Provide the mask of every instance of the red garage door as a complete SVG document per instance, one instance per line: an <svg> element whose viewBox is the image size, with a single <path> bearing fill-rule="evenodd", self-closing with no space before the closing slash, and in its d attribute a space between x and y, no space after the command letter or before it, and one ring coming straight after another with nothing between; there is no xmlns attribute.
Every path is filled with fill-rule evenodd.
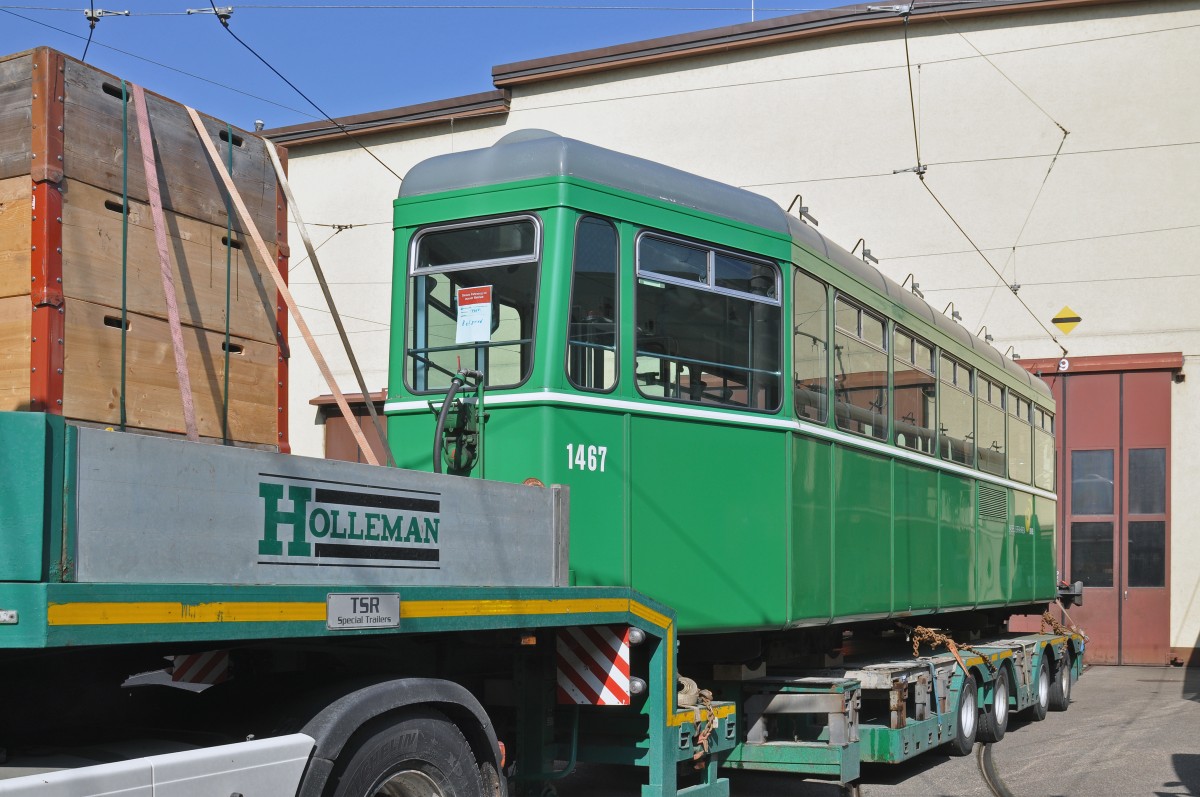
<svg viewBox="0 0 1200 797"><path fill-rule="evenodd" d="M1071 617L1089 633L1088 662L1100 664L1167 664L1170 657L1170 481L1171 393L1176 355L1155 355L1150 357L1080 358L1067 362L1067 370L1041 374L1053 387L1058 404L1060 567L1066 581L1084 583L1084 605L1071 610Z"/></svg>

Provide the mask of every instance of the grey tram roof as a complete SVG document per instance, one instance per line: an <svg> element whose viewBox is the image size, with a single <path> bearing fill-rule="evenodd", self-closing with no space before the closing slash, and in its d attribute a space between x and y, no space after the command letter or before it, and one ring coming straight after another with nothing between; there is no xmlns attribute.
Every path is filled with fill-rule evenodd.
<svg viewBox="0 0 1200 797"><path fill-rule="evenodd" d="M568 176L749 224L786 235L931 325L1041 396L1051 396L1045 383L1002 355L994 346L977 337L886 276L761 195L660 164L540 130L518 130L503 137L490 147L436 156L413 166L403 180L399 194L403 198L555 176Z"/></svg>

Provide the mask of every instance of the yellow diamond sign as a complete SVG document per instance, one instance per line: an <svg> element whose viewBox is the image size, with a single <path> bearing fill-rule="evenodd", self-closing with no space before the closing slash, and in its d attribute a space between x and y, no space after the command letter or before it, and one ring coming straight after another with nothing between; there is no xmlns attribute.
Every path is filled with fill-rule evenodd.
<svg viewBox="0 0 1200 797"><path fill-rule="evenodd" d="M1057 327L1065 334L1069 334L1082 320L1078 314L1068 306L1064 306L1051 321Z"/></svg>

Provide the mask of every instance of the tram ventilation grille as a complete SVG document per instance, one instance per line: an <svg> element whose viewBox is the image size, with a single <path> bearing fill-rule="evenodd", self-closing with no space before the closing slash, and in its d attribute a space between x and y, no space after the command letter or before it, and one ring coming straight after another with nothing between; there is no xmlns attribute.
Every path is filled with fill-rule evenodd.
<svg viewBox="0 0 1200 797"><path fill-rule="evenodd" d="M980 520L990 520L1002 522L1007 522L1007 503L1005 491L991 486L979 484L978 513Z"/></svg>

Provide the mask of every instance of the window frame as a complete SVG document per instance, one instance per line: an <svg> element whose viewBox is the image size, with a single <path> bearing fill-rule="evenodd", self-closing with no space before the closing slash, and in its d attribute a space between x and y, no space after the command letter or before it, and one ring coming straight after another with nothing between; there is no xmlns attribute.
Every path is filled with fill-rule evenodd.
<svg viewBox="0 0 1200 797"><path fill-rule="evenodd" d="M938 450L938 441L940 422L939 408L938 365L940 354L939 348L904 326L897 323L892 323L892 347L890 352L892 396L891 443L904 450L919 453L926 456L935 457ZM927 428L931 435L929 451L923 451L918 447L900 444L896 440L897 433L896 425L901 419L895 417L896 409L896 377L898 360L902 361L907 367L925 374L932 379L934 388L932 426ZM914 362L916 356L911 356L919 345L929 350L931 362L929 370ZM902 335L908 339L910 351L908 357L901 358L897 346L897 337Z"/></svg>
<svg viewBox="0 0 1200 797"><path fill-rule="evenodd" d="M782 307L781 284L782 267L775 261L765 257L751 255L717 245L644 228L638 231L634 241L634 280L644 279L693 288L724 295ZM707 281L703 282L685 279L643 269L642 262L642 241L648 238L659 240L691 249L706 251ZM733 258L768 266L774 271L773 297L735 290L715 285L716 275L715 260L718 253Z"/></svg>
<svg viewBox="0 0 1200 797"><path fill-rule="evenodd" d="M832 327L831 345L827 346L831 374L833 427L839 431L888 444L893 444L892 393L892 355L889 345L889 330L895 326L888 316L868 308L865 303L848 293L835 289L829 313ZM887 404L886 410L880 408L879 414L884 420L883 435L866 434L842 427L838 414L838 388L836 383L838 372L836 359L838 346L837 339L839 332L852 335L856 341L883 355L885 383L883 391ZM844 302L856 310L856 328L853 332L838 324L839 303ZM880 323L882 347L863 337L864 315Z"/></svg>
<svg viewBox="0 0 1200 797"><path fill-rule="evenodd" d="M976 470L978 449L977 440L977 381L979 377L978 369L943 349L938 349L938 399L938 459ZM940 448L943 437L943 411L946 405L943 396L943 386L967 396L971 412L970 436L963 441L969 441L972 450L967 461L960 462L952 457L944 457ZM948 380L943 374L943 363L947 360L954 365L954 372ZM966 389L958 384L957 376L960 370L966 373Z"/></svg>
<svg viewBox="0 0 1200 797"><path fill-rule="evenodd" d="M830 415L832 386L831 331L833 323L830 284L806 270L793 263L792 267L790 319L788 320L792 342L792 376L790 388L792 395L792 411L798 421L828 427L832 423ZM795 375L797 343L796 319L798 287L797 282L802 277L814 283L821 289L823 321L821 333L821 345L823 349L821 360L824 388L822 392L823 404L820 408L820 418L816 420L801 416L796 407L798 392L795 382Z"/></svg>
<svg viewBox="0 0 1200 797"><path fill-rule="evenodd" d="M407 361L417 349L414 345L415 299L413 295L414 281L416 277L467 270L492 268L513 265L533 264L536 268L532 306L534 316L532 325L533 333L529 340L528 371L522 374L520 380L509 384L486 385L489 390L514 389L526 385L536 370L538 313L540 309L544 238L542 220L536 213L521 213L479 217L448 223L437 223L421 226L413 232L408 248L408 265L406 271L403 357ZM430 233L491 226L514 221L528 221L532 223L534 235L532 254L433 266L417 266L420 241ZM428 362L423 364L414 359L412 364L405 362L402 368L404 386L412 395L436 395L447 392L448 387L415 388L417 367L429 368ZM489 349L492 345L465 344L449 347L445 350L463 349L478 351ZM426 354L434 347L425 347ZM495 345L513 345L503 342Z"/></svg>
<svg viewBox="0 0 1200 797"><path fill-rule="evenodd" d="M440 223L428 225L418 228L413 234L410 244L408 276L415 276L419 274L436 273L477 268L485 268L515 264L536 263L540 266L542 261L542 221L536 214L521 213L519 214L483 217L445 224ZM504 222L531 221L534 229L533 253L529 256L524 255L463 262L449 265L427 266L417 266L421 240L429 234L476 227L498 226Z"/></svg>
<svg viewBox="0 0 1200 797"><path fill-rule="evenodd" d="M775 340L777 367L775 373L777 399L773 406L760 407L695 401L673 396L646 394L635 377L634 388L638 398L715 409L722 409L773 415L781 412L789 392L785 390L786 366L783 359L786 352L783 339L785 324L781 284L784 266L777 260L736 250L713 243L685 237L650 228L641 227L633 238L634 263L633 274L633 309L635 330L632 351L635 371L638 358L645 355L639 353L639 332L636 328L639 309L639 286L643 281L673 286L774 307L779 315ZM643 268L642 245L646 239L657 240L683 247L703 251L706 255L706 278L705 282L680 278ZM716 285L716 254L770 267L773 272L772 296L734 290ZM755 369L732 366L736 370L751 372Z"/></svg>
<svg viewBox="0 0 1200 797"><path fill-rule="evenodd" d="M604 394L614 393L620 385L622 373L621 360L621 296L622 292L621 245L622 239L620 227L615 219L588 212L581 212L577 217L571 241L571 275L567 309L567 334L564 340L564 374L568 383L573 389L589 393ZM579 231L584 222L590 220L595 220L607 224L612 230L616 246L616 258L614 274L614 305L612 322L613 328L613 344L614 376L611 386L604 388L584 387L576 384L570 373L571 351L571 329L570 313L575 299L576 277L576 256Z"/></svg>

